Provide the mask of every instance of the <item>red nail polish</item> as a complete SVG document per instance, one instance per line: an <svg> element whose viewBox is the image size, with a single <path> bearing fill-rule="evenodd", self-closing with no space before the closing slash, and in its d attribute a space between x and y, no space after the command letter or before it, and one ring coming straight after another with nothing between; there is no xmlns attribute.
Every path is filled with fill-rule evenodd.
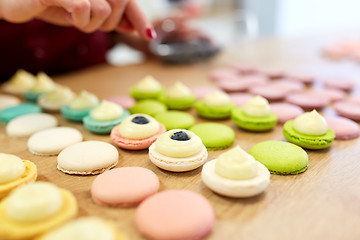
<svg viewBox="0 0 360 240"><path fill-rule="evenodd" d="M155 39L157 36L156 32L155 32L154 28L150 27L146 29L146 32L149 38L151 39Z"/></svg>

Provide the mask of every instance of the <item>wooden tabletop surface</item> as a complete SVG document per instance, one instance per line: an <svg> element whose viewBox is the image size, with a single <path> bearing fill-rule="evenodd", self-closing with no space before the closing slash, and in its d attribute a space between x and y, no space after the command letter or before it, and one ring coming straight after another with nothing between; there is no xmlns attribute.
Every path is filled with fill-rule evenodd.
<svg viewBox="0 0 360 240"><path fill-rule="evenodd" d="M223 197L212 192L201 182L201 168L186 173L173 173L161 170L150 162L146 150L138 151L127 151L119 149L119 162L117 167L130 166L141 166L154 171L160 180L160 191L172 189L189 189L201 194L208 199L214 208L216 216L216 223L212 233L207 239L354 239L360 239L360 139L345 141L335 141L329 150L307 151L309 158L309 166L306 172L293 176L271 175L271 182L266 192L253 198L237 199ZM191 65L165 65L151 59L141 64L121 67L104 65L64 75L53 77L58 83L69 86L76 92L85 89L96 94L101 98L115 95L128 94L128 88L145 75L151 74L166 86L170 86L176 81L181 81L190 86L212 85L207 76L209 70L236 62L250 63L262 67L271 67L287 71L302 71L314 74L319 77L338 76L353 78L360 75L360 65L350 61L330 62L320 57L320 47L328 42L318 40L309 42L305 39L285 40L268 39L255 42L242 42L224 50L222 54L209 62ZM132 239L144 239L135 228L134 222L135 208L112 208L95 205L90 196L90 185L96 176L76 176L64 174L56 169L56 157L42 157L33 155L27 151L27 138L11 138L5 135L5 125L0 125L0 152L15 154L21 158L33 161L38 167L38 180L49 181L72 191L76 197L79 205L79 216L96 215L112 221ZM229 120L219 121L230 126L236 131L236 143L247 151L256 143L266 140L284 140L280 126L267 133L249 133L239 129ZM82 132L85 140L99 140L111 143L110 137L91 134L80 124L68 122L59 115L54 114L59 118L60 125L74 127ZM215 159L222 151L209 151L209 159ZM205 121L197 117L196 122Z"/></svg>

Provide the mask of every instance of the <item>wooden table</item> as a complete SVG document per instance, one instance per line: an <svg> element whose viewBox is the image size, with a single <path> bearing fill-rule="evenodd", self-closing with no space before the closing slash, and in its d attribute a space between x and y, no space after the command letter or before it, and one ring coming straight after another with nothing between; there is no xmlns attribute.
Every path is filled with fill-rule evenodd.
<svg viewBox="0 0 360 240"><path fill-rule="evenodd" d="M146 151L127 151L119 149L119 163L116 167L131 166L140 166L148 168L156 173L161 183L160 191L172 189L188 189L200 193L210 201L216 213L216 225L209 239L360 239L360 144L359 139L347 141L335 141L329 150L307 151L309 156L309 167L307 171L295 176L287 176L271 175L271 182L265 193L255 197L244 199L235 199L219 196L203 185L200 176L201 168L185 173L173 173L160 170L151 163ZM329 62L319 57L319 46L327 42L322 41L290 40L283 41L270 39L249 43L243 42L225 50L222 54L210 62L192 65L170 66L151 60L139 65L120 67L104 65L65 75L54 77L60 84L67 85L77 92L83 89L93 92L101 98L121 94L127 94L130 86L147 74L153 75L166 86L170 86L177 80L182 81L189 86L212 85L207 77L208 71L217 67L226 66L235 61L253 63L258 66L279 68L285 70L305 70L320 76L335 75L339 73L349 77L360 76L360 66L350 62ZM39 180L52 182L61 187L71 190L76 196L79 206L79 216L94 215L115 221L116 225L133 239L143 239L134 226L134 215L137 208L109 208L96 205L90 197L90 185L96 176L75 176L64 174L56 169L56 157L37 157L27 151L27 138L16 139L6 136L3 124L0 128L0 152L11 153L34 162L38 166ZM232 127L236 133L236 143L248 151L254 144L266 140L284 140L280 126L267 133L249 133L239 129L228 120L222 122ZM57 114L61 126L70 126L82 131L85 140L99 140L111 143L109 136L100 136L89 133L81 124L70 123ZM210 151L209 159L215 158L224 151ZM197 122L203 121L197 117Z"/></svg>

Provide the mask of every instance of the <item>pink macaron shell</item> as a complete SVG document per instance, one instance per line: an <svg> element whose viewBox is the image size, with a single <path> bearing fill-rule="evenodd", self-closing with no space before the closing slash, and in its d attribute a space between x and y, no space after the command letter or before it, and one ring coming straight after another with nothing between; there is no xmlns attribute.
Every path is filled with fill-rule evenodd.
<svg viewBox="0 0 360 240"><path fill-rule="evenodd" d="M243 106L247 101L253 97L254 97L254 95L249 93L230 93L229 95L232 102L237 106Z"/></svg>
<svg viewBox="0 0 360 240"><path fill-rule="evenodd" d="M340 89L341 90L345 91L349 91L353 89L355 85L356 84L352 81L347 79L336 78L332 78L334 79L328 79L323 82L324 86L328 88Z"/></svg>
<svg viewBox="0 0 360 240"><path fill-rule="evenodd" d="M272 81L270 84L270 86L277 88L286 90L288 92L296 92L301 91L305 88L305 84L301 82L291 80L291 79L286 78L283 78Z"/></svg>
<svg viewBox="0 0 360 240"><path fill-rule="evenodd" d="M126 109L128 109L132 107L135 103L135 100L132 98L128 96L124 96L118 95L120 96L112 96L105 99L108 101L110 101L115 103Z"/></svg>
<svg viewBox="0 0 360 240"><path fill-rule="evenodd" d="M347 118L341 117L336 117L325 117L326 120L329 128L333 130L335 133L335 139L338 140L348 140L353 139L358 137L360 132L359 127L359 125L355 122Z"/></svg>
<svg viewBox="0 0 360 240"><path fill-rule="evenodd" d="M345 101L340 101L335 103L333 106L335 110L340 116L348 118L356 121L360 121L360 104L355 103L350 101L344 100Z"/></svg>
<svg viewBox="0 0 360 240"><path fill-rule="evenodd" d="M260 70L255 66L250 64L242 63L235 63L230 66L235 69L239 72L243 74L249 74L258 72Z"/></svg>
<svg viewBox="0 0 360 240"><path fill-rule="evenodd" d="M271 103L270 105L271 111L277 115L278 119L278 124L283 124L287 121L295 118L300 115L304 112L302 108L296 105L291 104L287 103Z"/></svg>
<svg viewBox="0 0 360 240"><path fill-rule="evenodd" d="M119 125L115 126L112 130L110 134L110 137L115 144L121 148L131 150L136 150L147 149L152 143L156 141L156 140L162 133L166 132L166 128L163 124L159 123L159 131L154 135L150 137L142 139L129 139L122 137L119 133Z"/></svg>
<svg viewBox="0 0 360 240"><path fill-rule="evenodd" d="M221 90L220 88L213 86L197 86L199 87L194 87L191 89L193 93L199 101L200 100L204 98L209 94L213 93L213 92Z"/></svg>
<svg viewBox="0 0 360 240"><path fill-rule="evenodd" d="M215 69L209 72L209 78L214 81L218 81L223 79L232 78L236 78L238 76L238 72L234 69L230 68L221 68L219 69Z"/></svg>
<svg viewBox="0 0 360 240"><path fill-rule="evenodd" d="M261 69L259 72L266 75L267 76L271 79L278 79L283 77L284 76L284 72L282 70L276 69L272 69L268 68L270 69Z"/></svg>
<svg viewBox="0 0 360 240"><path fill-rule="evenodd" d="M269 101L278 101L283 100L286 96L288 92L285 89L273 87L270 85L266 85L262 86L256 86L249 89L250 94L259 95L265 98Z"/></svg>
<svg viewBox="0 0 360 240"><path fill-rule="evenodd" d="M296 72L292 73L286 74L286 77L293 80L301 82L305 84L311 84L315 81L315 77L313 75L305 73L297 73Z"/></svg>
<svg viewBox="0 0 360 240"><path fill-rule="evenodd" d="M105 172L96 177L91 186L91 196L96 204L114 207L128 207L135 206L148 197L158 192L160 184L157 175L148 169L140 167L124 167L120 168L116 168Z"/></svg>
<svg viewBox="0 0 360 240"><path fill-rule="evenodd" d="M322 88L324 89L311 89L308 93L320 96L328 99L330 101L328 102L333 102L341 100L343 100L346 96L345 92L344 92L340 90L327 88Z"/></svg>
<svg viewBox="0 0 360 240"><path fill-rule="evenodd" d="M246 75L242 76L236 81L221 81L217 83L218 87L227 92L236 92L247 91L250 87L255 86L260 86L266 84L269 80L267 77L261 74L252 74L250 75Z"/></svg>
<svg viewBox="0 0 360 240"><path fill-rule="evenodd" d="M150 239L159 240L190 240L202 239L208 235L212 230L214 225L215 219L214 211L208 200L198 193L187 190L167 190L154 195L142 202L137 209L135 219L135 223L137 228L141 234Z"/></svg>
<svg viewBox="0 0 360 240"><path fill-rule="evenodd" d="M296 105L306 110L310 110L317 109L317 110L321 109L325 107L329 104L329 100L326 98L322 98L324 97L316 95L309 93L303 92L301 93L295 93L290 95L286 97L286 102Z"/></svg>
<svg viewBox="0 0 360 240"><path fill-rule="evenodd" d="M358 95L350 95L347 99L347 101L352 102L356 104L359 104L360 106L360 96Z"/></svg>

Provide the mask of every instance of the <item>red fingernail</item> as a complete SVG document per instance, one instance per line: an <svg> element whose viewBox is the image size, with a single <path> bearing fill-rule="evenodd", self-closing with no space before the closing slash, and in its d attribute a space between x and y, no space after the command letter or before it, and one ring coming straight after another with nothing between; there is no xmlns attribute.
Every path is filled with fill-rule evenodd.
<svg viewBox="0 0 360 240"><path fill-rule="evenodd" d="M146 32L149 38L151 39L155 39L157 36L156 32L155 32L154 28L150 27L146 29Z"/></svg>

